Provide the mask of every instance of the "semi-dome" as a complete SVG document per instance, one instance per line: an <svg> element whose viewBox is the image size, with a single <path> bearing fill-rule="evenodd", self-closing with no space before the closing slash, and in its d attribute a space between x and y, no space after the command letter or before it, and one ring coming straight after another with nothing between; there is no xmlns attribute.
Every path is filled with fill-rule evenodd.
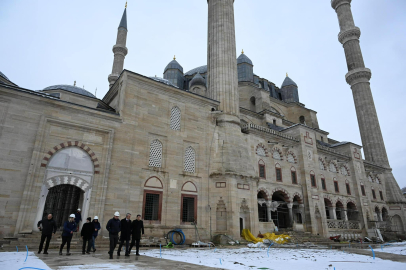
<svg viewBox="0 0 406 270"><path fill-rule="evenodd" d="M175 59L171 61L166 67L164 71L164 73L169 69L177 69L181 71L183 74L183 67L175 60L177 59Z"/></svg>
<svg viewBox="0 0 406 270"><path fill-rule="evenodd" d="M286 77L281 87L282 88L286 86L288 86L292 85L298 87L296 83L290 78L287 76Z"/></svg>
<svg viewBox="0 0 406 270"><path fill-rule="evenodd" d="M203 65L205 66L202 66L195 68L191 70L186 73L185 72L185 76L190 76L195 74L198 73L202 74L207 73L207 65Z"/></svg>
<svg viewBox="0 0 406 270"><path fill-rule="evenodd" d="M77 94L78 94L93 98L97 98L93 94L86 90L82 88L70 85L52 85L54 86L50 86L43 89L43 91L54 90L63 90Z"/></svg>
<svg viewBox="0 0 406 270"><path fill-rule="evenodd" d="M179 88L179 87L175 85L168 80L163 78L154 76L155 77L148 77L158 82L164 83L164 84L178 88Z"/></svg>
<svg viewBox="0 0 406 270"><path fill-rule="evenodd" d="M190 87L196 86L199 85L206 86L206 82L204 78L201 76L199 72L193 77L193 78L190 83Z"/></svg>
<svg viewBox="0 0 406 270"><path fill-rule="evenodd" d="M237 59L237 64L247 63L251 65L253 65L253 63L243 52Z"/></svg>

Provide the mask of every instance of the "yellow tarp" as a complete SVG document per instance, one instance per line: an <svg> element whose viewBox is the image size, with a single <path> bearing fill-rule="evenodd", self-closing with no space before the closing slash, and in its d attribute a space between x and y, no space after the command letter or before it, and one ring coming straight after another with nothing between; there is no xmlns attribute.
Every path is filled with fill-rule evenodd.
<svg viewBox="0 0 406 270"><path fill-rule="evenodd" d="M290 236L285 234L277 235L274 234L276 233L267 233L263 234L264 238L258 238L253 235L252 234L249 229L243 229L242 234L241 234L244 239L248 241L252 242L255 244L259 242L263 242L264 239L266 239L270 240L275 243L280 244L282 244L287 243L290 238Z"/></svg>

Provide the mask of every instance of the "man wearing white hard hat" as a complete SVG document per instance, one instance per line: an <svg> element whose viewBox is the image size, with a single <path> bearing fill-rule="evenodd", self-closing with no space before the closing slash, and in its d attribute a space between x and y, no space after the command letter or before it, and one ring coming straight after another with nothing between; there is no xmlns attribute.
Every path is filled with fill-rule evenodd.
<svg viewBox="0 0 406 270"><path fill-rule="evenodd" d="M94 226L95 230L93 233L92 244L93 252L97 251L96 250L95 245L95 241L97 237L99 232L101 229L101 225L100 225L98 216L95 216L92 222Z"/></svg>
<svg viewBox="0 0 406 270"><path fill-rule="evenodd" d="M73 236L73 232L75 232L77 228L77 226L75 220L75 214L71 214L66 222L64 223L62 237L62 243L60 247L59 255L62 255L63 248L66 243L67 245L67 254L65 255L71 255L70 250L70 244Z"/></svg>
<svg viewBox="0 0 406 270"><path fill-rule="evenodd" d="M79 225L80 221L82 221L81 213L81 209L79 208L75 214L75 221L77 225L77 232L79 229Z"/></svg>
<svg viewBox="0 0 406 270"><path fill-rule="evenodd" d="M118 235L121 230L121 223L119 219L120 214L119 212L115 212L114 217L108 221L108 222L106 226L107 231L109 231L110 247L109 253L110 255L110 259L113 259L113 255L114 249L115 249L119 239Z"/></svg>

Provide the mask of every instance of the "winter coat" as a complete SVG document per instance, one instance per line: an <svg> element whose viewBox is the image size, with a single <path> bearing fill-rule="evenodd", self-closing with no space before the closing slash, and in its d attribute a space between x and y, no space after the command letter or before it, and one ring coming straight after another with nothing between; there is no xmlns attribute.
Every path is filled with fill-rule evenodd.
<svg viewBox="0 0 406 270"><path fill-rule="evenodd" d="M117 219L113 218L109 220L106 226L107 231L109 231L109 233L114 235L118 235L118 234L121 230L121 223L119 219Z"/></svg>
<svg viewBox="0 0 406 270"><path fill-rule="evenodd" d="M84 240L92 239L93 233L95 228L94 227L93 223L89 222L84 224L83 224L81 232L81 236L82 236Z"/></svg>
<svg viewBox="0 0 406 270"><path fill-rule="evenodd" d="M78 213L75 213L75 221L77 224L81 221L82 221L81 213L80 212L76 212Z"/></svg>
<svg viewBox="0 0 406 270"><path fill-rule="evenodd" d="M121 232L120 239L123 240L130 240L131 234L131 220L128 220L128 222L125 218L121 220Z"/></svg>
<svg viewBox="0 0 406 270"><path fill-rule="evenodd" d="M37 223L37 227L40 227L41 223L42 225L42 235L51 235L51 234L56 232L57 228L56 223L53 219L48 220L48 218L45 218L43 219Z"/></svg>
<svg viewBox="0 0 406 270"><path fill-rule="evenodd" d="M141 231L143 235L144 233L144 228L143 221L141 220L134 220L132 223L132 235L133 239L140 240L141 238Z"/></svg>
<svg viewBox="0 0 406 270"><path fill-rule="evenodd" d="M93 236L96 237L98 236L98 232L100 231L101 227L100 223L98 222L93 221L92 223L93 223L95 229L97 229L97 231L93 231Z"/></svg>
<svg viewBox="0 0 406 270"><path fill-rule="evenodd" d="M70 232L76 232L76 230L77 226L75 222L73 221L71 222L67 221L64 223L62 236L66 237L67 236L73 237L72 236L74 235Z"/></svg>

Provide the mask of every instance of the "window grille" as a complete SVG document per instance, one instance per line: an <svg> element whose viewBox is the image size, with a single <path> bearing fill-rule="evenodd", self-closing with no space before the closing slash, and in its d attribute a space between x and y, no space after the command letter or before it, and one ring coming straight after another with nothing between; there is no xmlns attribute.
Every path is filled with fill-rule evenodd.
<svg viewBox="0 0 406 270"><path fill-rule="evenodd" d="M379 191L380 197L381 200L384 201L383 192L381 191Z"/></svg>
<svg viewBox="0 0 406 270"><path fill-rule="evenodd" d="M326 190L326 183L324 178L322 178L321 181L322 185L322 189L325 190Z"/></svg>
<svg viewBox="0 0 406 270"><path fill-rule="evenodd" d="M297 176L295 171L291 171L292 182L293 184L297 184Z"/></svg>
<svg viewBox="0 0 406 270"><path fill-rule="evenodd" d="M376 194L374 189L372 189L373 200L374 199L376 199Z"/></svg>
<svg viewBox="0 0 406 270"><path fill-rule="evenodd" d="M259 164L259 177L262 178L266 178L265 173L265 165L261 164Z"/></svg>
<svg viewBox="0 0 406 270"><path fill-rule="evenodd" d="M315 175L310 175L311 179L311 183L312 187L316 187L316 180Z"/></svg>
<svg viewBox="0 0 406 270"><path fill-rule="evenodd" d="M337 192L339 192L339 188L338 183L337 181L334 181L334 184L335 192L339 193Z"/></svg>
<svg viewBox="0 0 406 270"><path fill-rule="evenodd" d="M274 150L273 153L273 158L279 160L281 160L281 157L278 151Z"/></svg>
<svg viewBox="0 0 406 270"><path fill-rule="evenodd" d="M182 218L182 222L194 222L195 210L195 198L191 197L183 197L183 207Z"/></svg>
<svg viewBox="0 0 406 270"><path fill-rule="evenodd" d="M320 159L319 161L319 166L320 170L325 170L324 164Z"/></svg>
<svg viewBox="0 0 406 270"><path fill-rule="evenodd" d="M295 163L295 160L292 154L288 154L287 160L289 161L287 162L294 163Z"/></svg>
<svg viewBox="0 0 406 270"><path fill-rule="evenodd" d="M330 172L337 172L335 165L332 163L330 163L329 168Z"/></svg>
<svg viewBox="0 0 406 270"><path fill-rule="evenodd" d="M195 173L195 151L192 147L188 147L185 152L184 169L186 172Z"/></svg>
<svg viewBox="0 0 406 270"><path fill-rule="evenodd" d="M365 189L364 185L361 185L361 191L363 196L366 196Z"/></svg>
<svg viewBox="0 0 406 270"><path fill-rule="evenodd" d="M152 167L162 167L162 147L163 149L162 143L158 140L153 140L150 146L150 151L149 166Z"/></svg>
<svg viewBox="0 0 406 270"><path fill-rule="evenodd" d="M351 195L350 187L349 183L346 183L346 190L348 195Z"/></svg>
<svg viewBox="0 0 406 270"><path fill-rule="evenodd" d="M154 194L146 193L145 205L144 218L146 220L158 220L159 206L159 194Z"/></svg>
<svg viewBox="0 0 406 270"><path fill-rule="evenodd" d="M256 150L257 155L264 157L266 157L266 152L264 148L259 146L258 148L257 146L257 152Z"/></svg>
<svg viewBox="0 0 406 270"><path fill-rule="evenodd" d="M268 214L267 207L266 205L262 205L258 204L258 212L259 222L266 222L270 221L268 219Z"/></svg>
<svg viewBox="0 0 406 270"><path fill-rule="evenodd" d="M348 174L346 169L343 165L343 167L341 167L341 174L345 176L349 175Z"/></svg>
<svg viewBox="0 0 406 270"><path fill-rule="evenodd" d="M175 106L171 110L170 127L173 130L180 130L181 128L181 112L179 108Z"/></svg>
<svg viewBox="0 0 406 270"><path fill-rule="evenodd" d="M281 182L282 180L282 176L281 169L280 168L276 168L276 180Z"/></svg>
<svg viewBox="0 0 406 270"><path fill-rule="evenodd" d="M371 176L369 174L368 179L370 182L373 182L373 180Z"/></svg>

